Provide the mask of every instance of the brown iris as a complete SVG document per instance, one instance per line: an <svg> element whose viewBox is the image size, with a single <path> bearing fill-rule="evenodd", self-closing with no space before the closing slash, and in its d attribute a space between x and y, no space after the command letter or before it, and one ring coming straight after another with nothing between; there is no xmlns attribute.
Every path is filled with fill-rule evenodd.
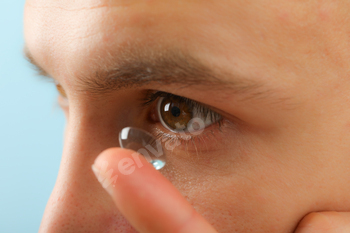
<svg viewBox="0 0 350 233"><path fill-rule="evenodd" d="M187 102L182 99L174 96L175 97L165 97L161 100L160 107L159 112L160 110L160 115L165 124L172 130L176 130L183 129L187 128L187 126L189 122L193 117L192 109Z"/></svg>
<svg viewBox="0 0 350 233"><path fill-rule="evenodd" d="M62 97L67 98L66 92L65 92L63 88L60 84L56 84L56 88L59 93Z"/></svg>

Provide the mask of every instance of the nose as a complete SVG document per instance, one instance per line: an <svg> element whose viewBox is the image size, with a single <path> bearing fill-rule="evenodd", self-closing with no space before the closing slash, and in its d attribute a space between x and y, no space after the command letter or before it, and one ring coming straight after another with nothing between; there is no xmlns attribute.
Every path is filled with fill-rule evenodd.
<svg viewBox="0 0 350 233"><path fill-rule="evenodd" d="M116 209L110 197L101 186L92 172L91 167L97 155L105 149L118 146L118 126L109 127L107 119L96 121L94 125L88 117L71 116L68 124L66 128L65 143L59 172L56 183L48 202L45 211L39 231L41 233L70 233L91 232L132 233L136 232Z"/></svg>

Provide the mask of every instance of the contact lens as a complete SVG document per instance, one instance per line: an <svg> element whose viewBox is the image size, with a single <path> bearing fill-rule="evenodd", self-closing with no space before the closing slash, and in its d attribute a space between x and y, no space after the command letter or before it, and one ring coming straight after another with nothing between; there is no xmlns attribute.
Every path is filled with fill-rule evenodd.
<svg viewBox="0 0 350 233"><path fill-rule="evenodd" d="M141 129L136 128L132 127L127 127L122 129L119 135L119 142L121 147L126 149L130 149L135 151L141 154L145 157L147 161L151 163L156 170L160 170L164 167L166 163L165 156L165 151L162 146L161 141L156 139L149 133Z"/></svg>

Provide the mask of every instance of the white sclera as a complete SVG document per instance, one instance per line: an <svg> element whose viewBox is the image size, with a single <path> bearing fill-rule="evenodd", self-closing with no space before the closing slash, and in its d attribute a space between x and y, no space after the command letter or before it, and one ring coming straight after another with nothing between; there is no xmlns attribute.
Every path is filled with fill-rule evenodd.
<svg viewBox="0 0 350 233"><path fill-rule="evenodd" d="M122 129L119 135L119 142L121 147L124 148L133 150L143 155L146 159L149 162L153 165L156 170L160 170L164 167L166 163L165 156L165 151L162 146L161 141L156 139L149 133L141 129L131 127L127 127Z"/></svg>

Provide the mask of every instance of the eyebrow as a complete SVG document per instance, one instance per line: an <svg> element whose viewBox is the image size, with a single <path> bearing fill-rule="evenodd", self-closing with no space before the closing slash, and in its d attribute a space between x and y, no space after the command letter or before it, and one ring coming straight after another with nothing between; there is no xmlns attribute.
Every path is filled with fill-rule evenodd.
<svg viewBox="0 0 350 233"><path fill-rule="evenodd" d="M37 63L30 52L26 46L23 49L24 58L31 64L33 69L36 71L38 75L43 76L50 78L51 78L47 72Z"/></svg>
<svg viewBox="0 0 350 233"><path fill-rule="evenodd" d="M111 56L103 59L96 59L91 63L95 74L81 74L77 76L77 86L80 91L88 91L92 94L101 95L109 93L117 90L141 87L153 83L160 85L170 85L175 84L182 88L195 86L194 87L219 91L229 90L231 94L235 93L246 94L244 99L258 99L265 98L273 93L272 90L264 88L264 84L258 81L231 75L207 66L191 56L178 51L164 51L160 53L145 51L128 50L124 49L118 53L118 57ZM40 75L52 78L35 60L29 51L25 46L24 53L26 58L35 68Z"/></svg>

